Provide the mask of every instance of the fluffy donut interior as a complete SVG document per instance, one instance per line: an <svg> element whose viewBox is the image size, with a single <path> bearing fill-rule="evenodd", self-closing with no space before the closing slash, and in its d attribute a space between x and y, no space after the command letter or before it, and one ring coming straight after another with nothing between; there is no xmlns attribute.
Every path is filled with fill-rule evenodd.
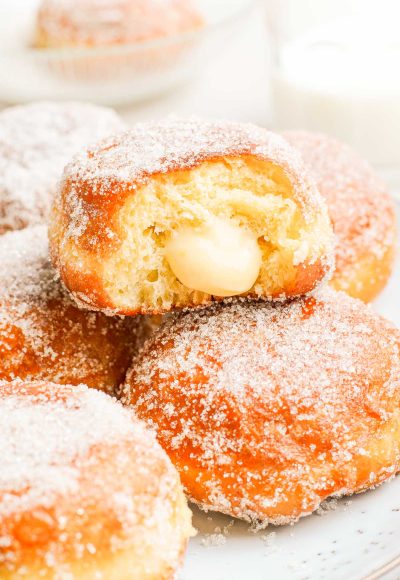
<svg viewBox="0 0 400 580"><path fill-rule="evenodd" d="M258 278L251 291L257 294L274 294L294 280L299 263L312 263L324 256L330 241L331 232L328 220L324 212L317 213L305 222L303 213L293 198L292 185L282 169L270 163L249 156L238 158L221 158L215 161L205 162L191 170L183 170L154 176L149 183L129 196L118 217L118 227L122 233L123 241L121 246L104 265L103 276L106 281L105 290L117 305L129 307L136 303L148 310L169 309L171 305L182 306L189 304L199 304L209 299L209 295L189 288L180 283L169 266L163 250L172 233L182 227L199 227L213 216L228 219L237 225L247 228L257 238L262 254L262 264Z"/></svg>

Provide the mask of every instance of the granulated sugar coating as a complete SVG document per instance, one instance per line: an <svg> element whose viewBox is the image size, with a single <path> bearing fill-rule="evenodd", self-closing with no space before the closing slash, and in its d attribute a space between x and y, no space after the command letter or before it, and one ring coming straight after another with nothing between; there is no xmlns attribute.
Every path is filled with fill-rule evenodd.
<svg viewBox="0 0 400 580"><path fill-rule="evenodd" d="M284 137L299 150L317 182L318 189L326 200L337 239L336 250L336 271L333 277L334 286L362 299L371 300L384 286L392 270L396 235L396 223L394 203L388 194L386 187L370 166L349 147L342 143L324 135L298 131L284 132Z"/></svg>
<svg viewBox="0 0 400 580"><path fill-rule="evenodd" d="M46 219L56 188L64 167L76 153L91 143L123 129L124 125L116 113L110 109L82 103L56 103L44 102L9 108L0 113L0 233L23 228L29 225L40 223Z"/></svg>
<svg viewBox="0 0 400 580"><path fill-rule="evenodd" d="M132 130L105 140L78 156L66 167L59 192L55 200L50 227L51 252L53 261L65 285L79 304L90 309L130 315L138 313L163 313L172 309L207 304L223 296L239 293L223 287L223 281L213 284L204 268L186 278L175 271L167 247L184 232L204 234L211 253L224 245L215 241L210 231L225 240L224 227L228 228L234 240L250 235L251 248L246 265L256 263L250 280L239 280L242 294L274 298L308 294L330 274L333 261L333 233L325 204L305 169L298 153L279 136L254 125L223 121L207 121L196 119L168 118L162 121L137 124ZM230 260L221 258L214 268L218 271L225 267L228 271L225 280L235 269ZM201 262L192 253L187 260L192 265ZM239 278L245 267L239 268L233 257ZM207 283L197 285L203 275Z"/></svg>
<svg viewBox="0 0 400 580"><path fill-rule="evenodd" d="M128 188L127 194L148 182L151 176L195 167L206 161L221 157L230 157L242 155L252 155L282 167L292 182L295 198L302 206L306 216L310 217L319 206L321 199L315 187L307 178L299 154L281 137L255 125L226 121L206 121L198 119L169 117L163 121L155 122L137 123L130 131L106 139L85 153L79 155L65 168L64 181L71 182L70 202L77 212L72 217L70 231L79 233L90 218L90 202L95 204L98 199L85 199L86 203L79 202L82 182L90 184L96 198L121 196L121 184ZM79 188L74 192L73 187L75 181Z"/></svg>
<svg viewBox="0 0 400 580"><path fill-rule="evenodd" d="M141 320L131 321L83 311L74 305L60 284L48 258L47 230L45 226L38 226L20 231L7 233L0 238L0 379L11 380L15 378L52 380L61 383L77 384L84 382L92 387L111 392L122 381L144 324Z"/></svg>
<svg viewBox="0 0 400 580"><path fill-rule="evenodd" d="M122 400L133 407L137 414L156 429L159 440L177 467L189 496L202 506L246 519L285 524L315 510L324 499L333 495L349 494L378 484L394 474L399 466L400 333L390 324L360 302L340 293L327 289L312 297L282 304L233 300L202 310L186 312L167 319L158 331L148 340L134 361L123 389Z"/></svg>
<svg viewBox="0 0 400 580"><path fill-rule="evenodd" d="M43 382L25 383L16 381L12 383L0 382L0 453L1 459L0 482L0 577L5 578L97 578L101 579L130 577L125 567L130 565L136 578L161 577L165 568L160 567L160 576L145 576L146 564L141 558L155 557L147 568L158 570L158 564L174 568L178 563L190 529L190 518L175 470L151 433L129 412L108 396L82 386L62 386Z"/></svg>

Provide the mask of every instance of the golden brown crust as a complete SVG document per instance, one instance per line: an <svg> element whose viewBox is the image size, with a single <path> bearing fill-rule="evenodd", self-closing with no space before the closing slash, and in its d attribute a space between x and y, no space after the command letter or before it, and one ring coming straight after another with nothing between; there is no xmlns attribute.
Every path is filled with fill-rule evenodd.
<svg viewBox="0 0 400 580"><path fill-rule="evenodd" d="M204 299L190 302L180 305L174 304L167 311L164 307L148 309L142 307L131 309L118 309L106 292L102 284L101 276L94 274L79 274L65 266L61 271L61 275L67 288L75 288L71 294L74 300L81 308L98 309L112 315L136 316L140 315L160 315L169 311L177 311L189 308L198 308L223 301L225 298L206 295ZM317 287L321 280L330 273L330 268L324 260L319 260L312 264L300 264L297 269L297 275L286 289L284 295L279 291L268 296L268 300L281 300L311 293ZM259 295L253 292L248 292L245 297L259 299Z"/></svg>
<svg viewBox="0 0 400 580"><path fill-rule="evenodd" d="M320 192L326 201L337 239L336 252L336 269L332 278L332 286L367 302L373 300L385 286L393 268L396 238L396 220L394 204L387 191L386 187L368 164L362 159L348 146L334 139L321 134L310 133L302 131L290 131L283 134L288 141L299 150L310 169L316 181Z"/></svg>
<svg viewBox="0 0 400 580"><path fill-rule="evenodd" d="M138 339L135 333L141 334L140 325L130 321L114 320L100 313L88 313L77 308L66 295L62 298L51 300L38 308L34 306L24 310L23 316L19 307L14 303L0 302L0 355L1 359L0 380L13 380L17 378L24 380L56 380L60 384L86 384L91 387L113 394L124 378Z"/></svg>
<svg viewBox="0 0 400 580"><path fill-rule="evenodd" d="M228 122L202 122L191 119L176 120L170 119L163 122L138 124L129 131L104 140L99 145L88 150L66 167L60 194L55 204L64 225L69 224L69 238L78 239L82 247L89 251L98 246L106 250L118 242L118 211L127 197L158 175L196 167L207 161L211 162L225 158L248 156L274 163L284 171L293 188L293 197L302 209L306 222L321 207L320 197L313 183L308 180L300 159L291 147L277 135L255 126Z"/></svg>
<svg viewBox="0 0 400 580"><path fill-rule="evenodd" d="M357 262L349 263L348 266L336 271L333 276L331 282L331 286L337 290L341 290L353 297L358 298L367 303L373 301L385 288L392 273L396 256L396 245L394 243L378 256L371 253L359 258Z"/></svg>
<svg viewBox="0 0 400 580"><path fill-rule="evenodd" d="M317 216L326 215L326 210L314 183L309 180L298 155L278 136L256 126L225 122L208 123L190 119L182 120L171 119L158 123L139 124L132 130L104 141L75 159L66 169L59 194L54 204L50 228L50 242L52 259L65 285L79 303L87 307L115 313L128 314L165 311L165 308L145 309L124 307L120 309L109 296L104 281L104 263L120 249L127 235L120 216L121 210L136 193L159 176L192 170L206 162L225 162L236 158L267 161L288 185L293 200L306 224L311 223ZM331 269L331 257L328 250L311 265L299 264L297 277L288 290L288 295L310 291ZM203 297L200 303L209 303L212 299ZM277 295L287 291L283 288Z"/></svg>
<svg viewBox="0 0 400 580"><path fill-rule="evenodd" d="M0 380L11 380L18 378L25 380L52 380L62 384L84 384L112 393L124 378L132 355L139 344L144 322L139 319L133 321L107 317L101 313L92 313L78 309L61 286L50 264L47 254L47 233L45 227L40 226L26 230L7 234L0 239L0 256L2 267L0 274L0 359Z"/></svg>
<svg viewBox="0 0 400 580"><path fill-rule="evenodd" d="M0 477L0 576L5 579L29 577L54 578L63 575L89 580L101 574L113 580L136 577L151 580L170 577L179 564L190 533L190 516L176 472L150 432L136 419L111 398L82 386L61 386L44 382L26 383L0 383L0 421L6 441L2 447L2 471Z"/></svg>
<svg viewBox="0 0 400 580"><path fill-rule="evenodd" d="M399 468L400 334L394 327L356 300L328 289L312 297L281 305L262 302L232 301L203 310L187 312L167 319L136 357L123 389L122 401L133 406L137 414L155 428L160 442L178 469L187 492L192 499L204 507L247 519L287 523L315 510L322 500L332 495L350 494L377 485L394 474Z"/></svg>
<svg viewBox="0 0 400 580"><path fill-rule="evenodd" d="M291 298L308 294L314 290L318 286L319 282L325 278L330 273L330 269L325 261L321 259L311 264L299 264L296 270L296 276L291 285L285 290L285 298ZM279 295L271 297L274 298L279 298Z"/></svg>

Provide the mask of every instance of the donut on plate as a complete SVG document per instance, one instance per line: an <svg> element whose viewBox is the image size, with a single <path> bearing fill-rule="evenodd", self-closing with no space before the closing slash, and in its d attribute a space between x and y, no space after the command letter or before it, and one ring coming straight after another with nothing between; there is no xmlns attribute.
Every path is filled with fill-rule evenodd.
<svg viewBox="0 0 400 580"><path fill-rule="evenodd" d="M138 43L170 36L178 35L192 31L202 26L203 19L192 0L117 0L81 0L77 4L76 0L41 0L37 16L35 45L40 48L83 47L99 47Z"/></svg>
<svg viewBox="0 0 400 580"><path fill-rule="evenodd" d="M78 384L82 382L90 386L112 393L123 379L133 353L140 339L145 323L138 319L134 321L108 317L103 314L79 310L63 289L49 261L46 226L37 226L6 234L0 238L0 380L12 380L16 378L49 380L59 383Z"/></svg>
<svg viewBox="0 0 400 580"><path fill-rule="evenodd" d="M333 235L325 204L305 171L299 156L281 137L256 126L229 122L207 122L198 120L170 118L162 122L138 124L130 131L105 140L76 158L66 168L52 214L50 232L52 257L64 283L78 303L88 308L123 314L158 313L172 309L208 304L225 296L242 295L281 298L311 292L329 273L332 265Z"/></svg>
<svg viewBox="0 0 400 580"><path fill-rule="evenodd" d="M337 240L336 251L336 268L331 281L332 286L366 302L374 299L385 286L392 271L395 254L396 234L396 221L394 205L385 186L369 165L348 146L332 138L323 135L299 131L284 132L284 137L299 150L315 178L320 192L326 200Z"/></svg>
<svg viewBox="0 0 400 580"><path fill-rule="evenodd" d="M110 109L82 103L58 103L43 102L8 108L0 113L0 234L10 230L19 229L45 221L56 189L64 167L77 152L91 143L123 129L124 125L116 113Z"/></svg>
<svg viewBox="0 0 400 580"><path fill-rule="evenodd" d="M181 561L188 539L192 532L190 515L177 473L151 433L130 413L105 394L83 386L62 386L46 382L16 382L0 384L0 449L1 459L0 482L0 577L5 580L44 578L49 579L159 580L172 578Z"/></svg>
<svg viewBox="0 0 400 580"><path fill-rule="evenodd" d="M287 304L235 299L200 310L192 310L168 317L135 358L121 393L123 402L156 430L159 441L177 468L188 496L205 509L215 510L243 519L278 524L292 522L316 509L325 498L359 492L377 485L395 474L400 464L400 332L359 301L328 288L312 297L297 299Z"/></svg>

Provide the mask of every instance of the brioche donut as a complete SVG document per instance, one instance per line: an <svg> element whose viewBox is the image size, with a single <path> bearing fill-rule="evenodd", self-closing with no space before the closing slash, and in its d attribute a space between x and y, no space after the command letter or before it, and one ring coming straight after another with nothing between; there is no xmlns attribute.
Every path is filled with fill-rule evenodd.
<svg viewBox="0 0 400 580"><path fill-rule="evenodd" d="M117 45L138 43L159 38L186 33L202 26L203 20L192 0L117 0L82 0L78 3L74 0L41 0L37 16L35 45L39 48L86 47L112 46Z"/></svg>
<svg viewBox="0 0 400 580"><path fill-rule="evenodd" d="M101 313L93 313L79 310L62 288L50 263L48 256L47 230L43 225L5 234L0 239L0 380L11 380L18 378L26 380L39 379L63 383L78 384L82 382L90 386L112 393L123 379L135 349L141 338L143 320L133 321L107 317Z"/></svg>
<svg viewBox="0 0 400 580"><path fill-rule="evenodd" d="M300 151L316 180L319 190L326 201L337 239L336 252L336 268L331 281L332 286L366 302L373 300L385 286L392 271L395 254L396 234L396 221L394 205L385 186L370 166L345 144L324 135L298 131L284 132L284 137Z"/></svg>
<svg viewBox="0 0 400 580"><path fill-rule="evenodd" d="M113 110L82 103L58 103L42 102L9 108L0 113L0 234L10 230L19 229L45 221L59 180L64 167L73 155L91 143L123 129L123 123Z"/></svg>
<svg viewBox="0 0 400 580"><path fill-rule="evenodd" d="M51 579L158 580L171 579L182 558L191 530L191 518L176 471L150 431L113 399L104 394L83 386L62 386L46 382L0 383L0 447L1 459L0 482L0 577L5 580L46 578Z"/></svg>
<svg viewBox="0 0 400 580"><path fill-rule="evenodd" d="M146 343L135 359L122 390L121 399L156 430L159 441L180 473L182 482L190 498L204 508L263 523L286 524L310 513L328 496L350 494L375 486L395 474L399 467L400 428L399 417L400 382L399 331L358 301L328 288L314 296L295 300L287 304L231 299L203 310L192 310L167 318L160 328Z"/></svg>
<svg viewBox="0 0 400 580"><path fill-rule="evenodd" d="M323 200L305 173L298 154L280 137L256 126L229 122L207 122L191 119L169 119L161 122L138 124L130 131L102 142L76 158L66 168L52 214L50 233L52 257L64 283L78 303L88 308L123 314L160 313L172 309L211 303L215 299L238 294L276 298L299 295L313 290L330 272L333 240L331 226Z"/></svg>

